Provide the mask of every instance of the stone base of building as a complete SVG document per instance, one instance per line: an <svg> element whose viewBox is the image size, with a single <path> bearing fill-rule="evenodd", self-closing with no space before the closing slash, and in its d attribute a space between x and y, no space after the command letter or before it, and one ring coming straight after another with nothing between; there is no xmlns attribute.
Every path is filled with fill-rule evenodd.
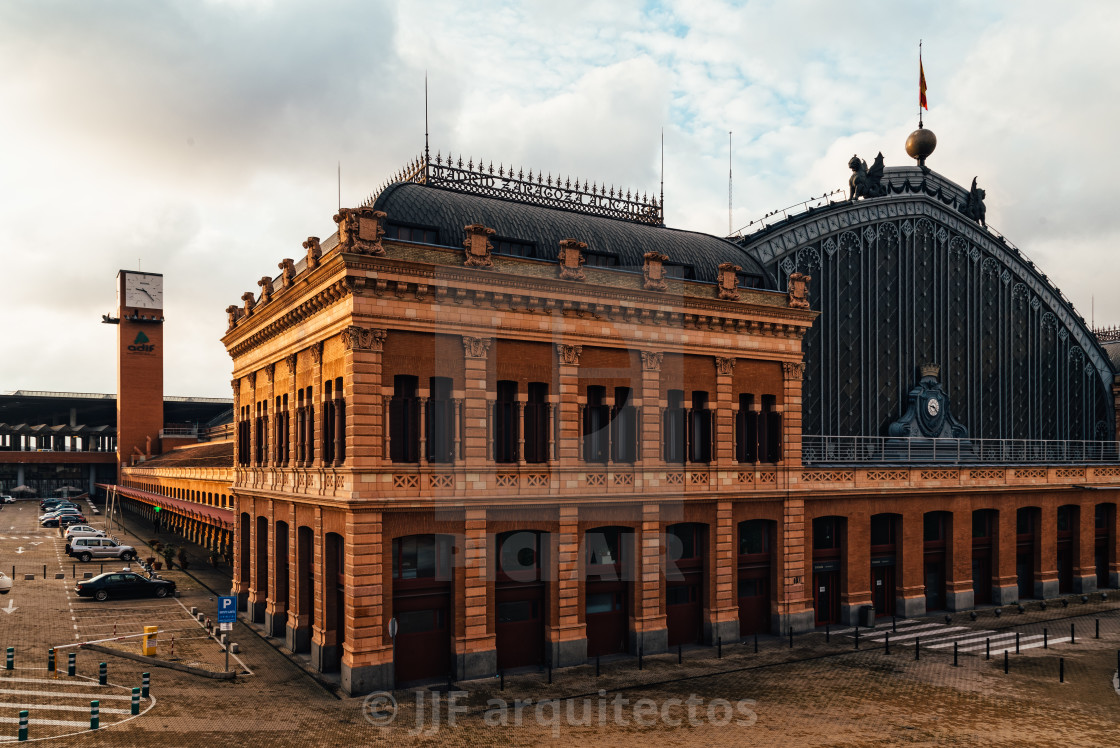
<svg viewBox="0 0 1120 748"><path fill-rule="evenodd" d="M497 673L497 654L495 649L477 652L471 652L454 655L456 680L468 680L492 676Z"/></svg>
<svg viewBox="0 0 1120 748"><path fill-rule="evenodd" d="M1095 574L1083 576L1074 576L1073 581L1073 588L1075 592L1085 594L1092 593L1097 591L1097 578Z"/></svg>
<svg viewBox="0 0 1120 748"><path fill-rule="evenodd" d="M238 612L248 612L248 591L236 592Z"/></svg>
<svg viewBox="0 0 1120 748"><path fill-rule="evenodd" d="M249 614L250 622L260 624L265 623L265 611L267 602L264 600L259 601L249 601Z"/></svg>
<svg viewBox="0 0 1120 748"><path fill-rule="evenodd" d="M993 604L998 605L1005 605L1015 603L1019 597L1019 593L1017 585L1010 585L1008 586L994 586L992 589L992 596Z"/></svg>
<svg viewBox="0 0 1120 748"><path fill-rule="evenodd" d="M285 635L287 616L287 612L271 613L266 612L264 618L264 627L267 635L271 637L280 637Z"/></svg>
<svg viewBox="0 0 1120 748"><path fill-rule="evenodd" d="M1110 572L1109 577L1109 587L1115 589L1120 587L1120 572Z"/></svg>
<svg viewBox="0 0 1120 748"><path fill-rule="evenodd" d="M311 631L310 627L301 627L285 626L285 645L291 652L306 652L310 650L311 642Z"/></svg>
<svg viewBox="0 0 1120 748"><path fill-rule="evenodd" d="M815 611L811 609L793 613L780 613L771 615L771 631L780 636L787 636L791 627L795 634L813 631L815 627Z"/></svg>
<svg viewBox="0 0 1120 748"><path fill-rule="evenodd" d="M668 629L661 629L642 632L630 631L630 653L637 654L641 648L643 655L658 654L668 651Z"/></svg>
<svg viewBox="0 0 1120 748"><path fill-rule="evenodd" d="M947 610L955 612L973 609L975 607L974 600L974 590L966 590L958 592L947 592L946 599Z"/></svg>
<svg viewBox="0 0 1120 748"><path fill-rule="evenodd" d="M582 665L587 662L587 640L583 638L549 643L550 653L550 660L556 668Z"/></svg>
<svg viewBox="0 0 1120 748"><path fill-rule="evenodd" d="M925 616L927 612L926 607L926 601L924 596L918 596L920 597L898 598L898 612L903 617L909 618Z"/></svg>
<svg viewBox="0 0 1120 748"><path fill-rule="evenodd" d="M726 644L730 644L739 641L740 635L740 623L737 619L732 621L712 622L705 622L705 642L712 646L716 645L721 641Z"/></svg>
<svg viewBox="0 0 1120 748"><path fill-rule="evenodd" d="M1045 600L1059 596L1059 583L1057 579L1041 581L1034 581L1034 598Z"/></svg>
<svg viewBox="0 0 1120 748"><path fill-rule="evenodd" d="M340 653L338 645L325 645L312 641L310 649L312 666L319 672L336 672L339 668L339 657Z"/></svg>
<svg viewBox="0 0 1120 748"><path fill-rule="evenodd" d="M350 667L343 662L340 673L340 687L349 696L358 696L377 691L386 691L394 689L394 667L392 663L355 667Z"/></svg>

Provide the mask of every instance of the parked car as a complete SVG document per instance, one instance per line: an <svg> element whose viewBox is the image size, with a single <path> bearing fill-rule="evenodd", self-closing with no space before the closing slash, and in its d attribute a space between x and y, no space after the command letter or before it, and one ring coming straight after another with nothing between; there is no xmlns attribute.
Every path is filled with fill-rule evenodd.
<svg viewBox="0 0 1120 748"><path fill-rule="evenodd" d="M83 562L88 562L94 559L114 558L126 561L130 561L136 558L135 548L120 543L116 540L111 538L85 537L72 539L66 553Z"/></svg>
<svg viewBox="0 0 1120 748"><path fill-rule="evenodd" d="M49 517L54 517L64 513L73 513L71 514L81 513L80 508L75 506L66 506L57 508L47 511L40 515L39 520L41 521Z"/></svg>
<svg viewBox="0 0 1120 748"><path fill-rule="evenodd" d="M41 499L39 503L41 509L45 511L61 505L74 505L74 503L68 499L58 498Z"/></svg>
<svg viewBox="0 0 1120 748"><path fill-rule="evenodd" d="M12 580L6 576L3 572L0 572L0 594L8 594L12 587Z"/></svg>
<svg viewBox="0 0 1120 748"><path fill-rule="evenodd" d="M68 545L73 538L82 537L106 537L107 533L103 530L98 529L86 524L76 524L70 526L66 531L64 536Z"/></svg>
<svg viewBox="0 0 1120 748"><path fill-rule="evenodd" d="M53 527L58 526L60 518L69 517L77 517L82 524L87 521L78 509L72 511L65 511L44 515L40 519L40 525L44 527Z"/></svg>
<svg viewBox="0 0 1120 748"><path fill-rule="evenodd" d="M73 525L87 523L86 516L79 514L61 514L54 521L48 520L48 524L40 523L44 527L67 527Z"/></svg>
<svg viewBox="0 0 1120 748"><path fill-rule="evenodd" d="M143 575L126 569L118 572L109 572L96 576L91 579L77 582L76 587L76 594L83 597L92 597L98 601L104 601L110 598L145 597L153 597L162 598L174 593L176 585L174 581Z"/></svg>
<svg viewBox="0 0 1120 748"><path fill-rule="evenodd" d="M0 495L0 503L6 504L10 504L15 503L15 499L9 495Z"/></svg>

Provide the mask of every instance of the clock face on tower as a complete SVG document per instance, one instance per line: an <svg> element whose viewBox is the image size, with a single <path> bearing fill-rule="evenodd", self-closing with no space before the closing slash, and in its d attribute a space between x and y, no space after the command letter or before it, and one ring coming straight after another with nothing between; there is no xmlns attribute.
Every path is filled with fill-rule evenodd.
<svg viewBox="0 0 1120 748"><path fill-rule="evenodd" d="M157 274L134 273L130 272L125 275L124 282L124 305L129 307L151 309L163 309L163 299L162 276Z"/></svg>

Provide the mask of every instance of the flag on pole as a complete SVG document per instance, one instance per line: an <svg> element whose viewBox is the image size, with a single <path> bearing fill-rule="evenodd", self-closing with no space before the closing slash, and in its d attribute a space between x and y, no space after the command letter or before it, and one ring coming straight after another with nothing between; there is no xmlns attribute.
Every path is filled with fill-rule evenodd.
<svg viewBox="0 0 1120 748"><path fill-rule="evenodd" d="M920 57L920 79L919 83L920 93L920 107L926 109L928 112L928 104L926 94L927 88L924 73L924 68Z"/></svg>

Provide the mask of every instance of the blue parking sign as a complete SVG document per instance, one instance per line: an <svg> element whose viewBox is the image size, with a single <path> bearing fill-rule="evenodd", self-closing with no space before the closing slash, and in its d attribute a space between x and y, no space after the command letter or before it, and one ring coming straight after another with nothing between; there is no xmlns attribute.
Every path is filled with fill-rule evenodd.
<svg viewBox="0 0 1120 748"><path fill-rule="evenodd" d="M235 623L237 620L237 600L236 596L220 596L218 599L218 623Z"/></svg>

